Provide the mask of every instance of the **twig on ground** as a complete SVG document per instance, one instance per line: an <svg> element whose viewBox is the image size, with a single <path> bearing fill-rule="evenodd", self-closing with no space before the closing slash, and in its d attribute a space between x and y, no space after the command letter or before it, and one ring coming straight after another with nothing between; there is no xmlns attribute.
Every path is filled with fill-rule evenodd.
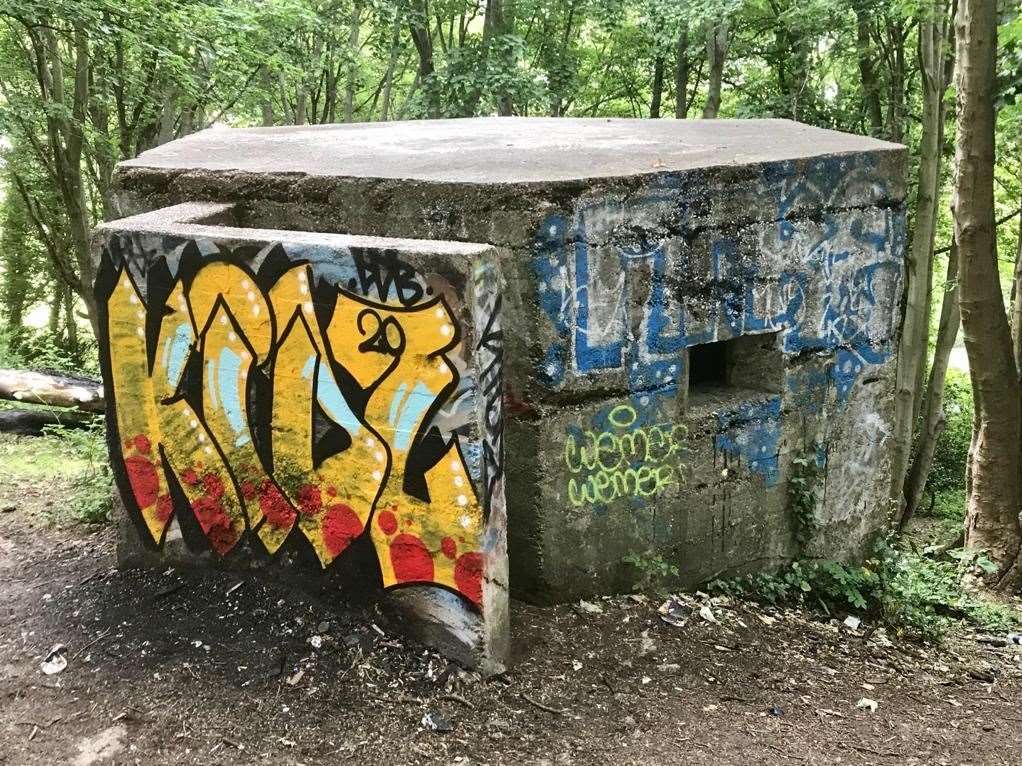
<svg viewBox="0 0 1022 766"><path fill-rule="evenodd" d="M540 709L553 714L559 715L563 715L569 712L565 709L560 709L549 706L531 698L522 692L521 696L525 701Z"/></svg>
<svg viewBox="0 0 1022 766"><path fill-rule="evenodd" d="M462 696L454 693L447 693L440 696L439 699L453 701L461 704L470 709L474 709L475 705L471 702Z"/></svg>
<svg viewBox="0 0 1022 766"><path fill-rule="evenodd" d="M76 651L71 657L71 659L75 659L97 643L109 635L113 628L108 628L100 633L92 640Z"/></svg>

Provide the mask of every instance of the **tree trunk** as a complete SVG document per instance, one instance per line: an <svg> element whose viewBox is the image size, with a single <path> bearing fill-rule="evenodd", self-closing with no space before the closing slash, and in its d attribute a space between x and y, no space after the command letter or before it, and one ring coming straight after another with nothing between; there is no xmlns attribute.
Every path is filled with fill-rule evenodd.
<svg viewBox="0 0 1022 766"><path fill-rule="evenodd" d="M354 100L357 76L358 46L361 18L362 5L361 0L356 0L353 6L351 25L348 41L348 50L349 60L347 68L347 77L345 93L344 114L344 122L348 123L352 122L354 115Z"/></svg>
<svg viewBox="0 0 1022 766"><path fill-rule="evenodd" d="M102 412L104 408L104 399L99 381L87 378L65 375L13 369L0 369L0 399L36 404L74 408L94 412Z"/></svg>
<svg viewBox="0 0 1022 766"><path fill-rule="evenodd" d="M874 67L874 60L876 56L870 43L869 28L869 16L866 8L858 4L855 9L857 24L857 37L856 44L858 64L863 94L863 99L870 126L870 134L875 137L880 137L883 132L883 120L880 93L881 86Z"/></svg>
<svg viewBox="0 0 1022 766"><path fill-rule="evenodd" d="M1022 374L1022 208L1019 212L1019 226L1014 269L1012 292L1012 323L1013 354L1017 370Z"/></svg>
<svg viewBox="0 0 1022 766"><path fill-rule="evenodd" d="M997 263L994 206L995 117L994 113L997 28L996 0L961 0L957 17L956 86L959 100L956 151L957 174L954 196L955 237L960 250L960 294L963 334L968 354L975 406L975 436L970 465L971 486L967 503L965 538L967 547L985 550L998 567L995 582L1002 587L1015 588L1018 578L1020 486L1020 394L1009 326L1001 293Z"/></svg>
<svg viewBox="0 0 1022 766"><path fill-rule="evenodd" d="M920 20L919 40L923 103L920 154L913 234L906 265L907 286L904 317L899 348L895 395L895 410L890 497L893 508L900 517L903 506L903 492L912 446L912 438L919 409L919 400L928 352L928 339L932 293L932 265L942 158L941 136L942 104L945 87L943 75L946 8L942 0L937 0L928 8L932 15Z"/></svg>
<svg viewBox="0 0 1022 766"><path fill-rule="evenodd" d="M946 376L950 355L957 338L961 320L958 283L958 247L953 243L948 257L947 276L933 359L924 400L923 413L923 424L915 457L905 482L905 506L897 527L902 530L918 509L930 471L937 441L945 422L943 403Z"/></svg>
<svg viewBox="0 0 1022 766"><path fill-rule="evenodd" d="M418 71L415 85L427 89L427 116L436 118L439 114L439 106L432 91L431 82L434 69L432 41L428 26L428 9L424 0L420 0L416 5L415 12L410 21L410 33L418 55Z"/></svg>
<svg viewBox="0 0 1022 766"><path fill-rule="evenodd" d="M728 44L728 23L726 19L721 20L709 26L707 33L706 49L709 65L707 98L702 115L704 119L716 119L720 109L723 68Z"/></svg>
<svg viewBox="0 0 1022 766"><path fill-rule="evenodd" d="M664 60L662 56L657 56L655 60L652 87L652 92L650 110L650 118L659 118L660 114L664 76Z"/></svg>
<svg viewBox="0 0 1022 766"><path fill-rule="evenodd" d="M397 22L395 22L391 41L387 67L386 71L382 96L382 105L380 119L383 121L389 121L392 101L392 86L397 62L400 51L400 28Z"/></svg>
<svg viewBox="0 0 1022 766"><path fill-rule="evenodd" d="M677 45L675 75L675 118L680 119L686 119L689 105L688 98L689 72L688 49L689 45L687 24L683 24L678 40Z"/></svg>
<svg viewBox="0 0 1022 766"><path fill-rule="evenodd" d="M272 74L268 66L265 65L261 67L260 76L260 81L262 93L261 104L261 124L265 127L269 127L275 125L275 118L272 97L271 95L273 86L272 79Z"/></svg>
<svg viewBox="0 0 1022 766"><path fill-rule="evenodd" d="M0 432L24 436L36 436L43 435L47 426L67 428L86 428L96 421L98 415L72 411L58 411L13 409L0 411Z"/></svg>

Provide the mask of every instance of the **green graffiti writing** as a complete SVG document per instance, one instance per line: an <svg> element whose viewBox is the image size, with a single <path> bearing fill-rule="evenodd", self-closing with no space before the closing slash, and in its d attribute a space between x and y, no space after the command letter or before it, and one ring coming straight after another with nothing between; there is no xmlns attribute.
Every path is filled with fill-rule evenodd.
<svg viewBox="0 0 1022 766"><path fill-rule="evenodd" d="M606 430L584 432L578 440L570 434L565 443L564 460L569 473L578 475L568 479L568 498L575 507L609 502L621 497L651 497L667 486L680 484L678 461L684 449L685 427L679 424L663 423L641 427L636 427L637 413L631 405L619 405L610 411Z"/></svg>

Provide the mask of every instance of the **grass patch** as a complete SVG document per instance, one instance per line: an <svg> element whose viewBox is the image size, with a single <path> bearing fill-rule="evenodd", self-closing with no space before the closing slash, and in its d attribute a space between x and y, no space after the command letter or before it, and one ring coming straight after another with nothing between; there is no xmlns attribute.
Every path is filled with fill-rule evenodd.
<svg viewBox="0 0 1022 766"><path fill-rule="evenodd" d="M66 497L66 501L48 506L46 512L56 522L70 521L86 523L100 523L108 520L111 507L112 479L107 456L102 419L97 417L94 424L85 430L48 427L46 435L35 437L0 435L0 498L5 502L19 502L20 488L26 483L45 484L49 481L55 489L54 499Z"/></svg>

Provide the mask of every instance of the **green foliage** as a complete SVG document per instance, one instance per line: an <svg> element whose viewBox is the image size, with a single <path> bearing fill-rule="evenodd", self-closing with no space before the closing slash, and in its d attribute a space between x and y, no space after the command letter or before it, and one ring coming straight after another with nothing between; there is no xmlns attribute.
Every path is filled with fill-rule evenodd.
<svg viewBox="0 0 1022 766"><path fill-rule="evenodd" d="M811 540L818 526L816 515L817 499L817 486L820 470L816 454L816 445L813 444L811 453L797 455L791 459L791 472L787 487L789 508L793 518L795 540L803 551Z"/></svg>
<svg viewBox="0 0 1022 766"><path fill-rule="evenodd" d="M927 488L935 494L965 490L965 468L971 441L973 408L971 385L967 374L959 370L949 369L944 395L945 428L938 438Z"/></svg>
<svg viewBox="0 0 1022 766"><path fill-rule="evenodd" d="M33 330L23 327L15 340L13 328L0 327L0 367L24 369L45 370L99 378L97 347L94 339L90 336L73 351L68 350L59 338L55 338L48 330Z"/></svg>
<svg viewBox="0 0 1022 766"><path fill-rule="evenodd" d="M650 590L659 590L678 578L680 573L679 568L661 555L651 551L641 553L631 553L622 558L625 563L635 568L639 576L635 584L636 589L641 591Z"/></svg>
<svg viewBox="0 0 1022 766"><path fill-rule="evenodd" d="M90 524L108 522L111 506L113 487L105 436L105 428L102 418L96 416L87 428L46 427L47 435L60 440L64 447L85 463L84 469L72 476L72 496L70 505L66 509L67 515L73 520Z"/></svg>
<svg viewBox="0 0 1022 766"><path fill-rule="evenodd" d="M779 572L711 582L707 588L712 592L761 600L774 605L794 605L820 609L827 614L853 612L878 620L899 635L929 641L941 640L954 620L964 621L984 629L1003 631L1018 626L1020 614L1012 608L969 593L962 586L963 575L988 573L997 567L985 556L968 550L951 551L950 561L939 561L912 550L899 550L885 541L863 565L852 565L829 561L797 561Z"/></svg>

